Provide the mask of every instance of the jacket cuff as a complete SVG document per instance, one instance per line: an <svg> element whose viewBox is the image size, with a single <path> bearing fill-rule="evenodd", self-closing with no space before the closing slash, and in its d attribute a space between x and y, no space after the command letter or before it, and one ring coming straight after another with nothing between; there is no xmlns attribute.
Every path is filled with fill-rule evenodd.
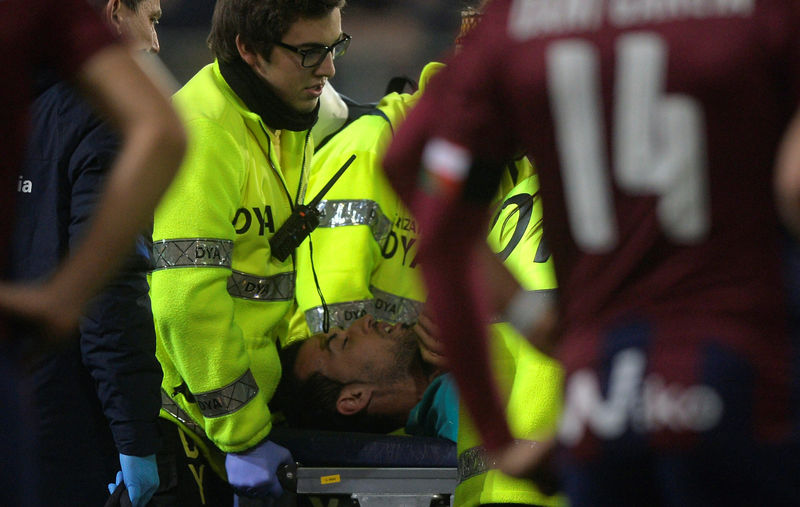
<svg viewBox="0 0 800 507"><path fill-rule="evenodd" d="M160 431L157 423L157 419L150 421L130 421L122 423L112 424L111 429L118 452L124 454L135 456L145 456L157 453L160 449L162 440Z"/></svg>

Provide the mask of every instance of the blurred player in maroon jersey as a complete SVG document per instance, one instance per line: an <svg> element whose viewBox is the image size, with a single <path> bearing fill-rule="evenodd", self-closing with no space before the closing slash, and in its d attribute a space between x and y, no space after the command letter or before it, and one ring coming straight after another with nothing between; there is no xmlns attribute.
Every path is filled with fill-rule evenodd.
<svg viewBox="0 0 800 507"><path fill-rule="evenodd" d="M788 505L799 499L797 344L788 330L787 296L781 274L779 210L789 227L800 233L800 134L793 118L800 94L800 4L791 0L638 1L634 0L494 0L464 49L432 85L398 134L384 161L389 177L420 220L424 236L420 256L436 315L461 392L491 449L514 452L497 400L488 395L481 321L491 308L484 289L498 283L481 276L479 247L485 224L485 206L499 176L502 160L522 149L535 158L541 179L545 234L553 253L560 287L557 355L567 369L565 409L559 434L561 478L574 505ZM543 323L514 295L509 310L520 327L540 331Z"/></svg>
<svg viewBox="0 0 800 507"><path fill-rule="evenodd" d="M0 253L0 278L4 278L11 234L15 195L25 183L19 177L27 128L28 107L33 98L33 78L44 67L55 69L63 78L72 78L120 132L122 144L83 242L51 277L35 286L0 283L0 432L0 505L39 506L35 488L31 487L33 470L27 467L29 430L19 391L18 373L21 366L18 345L9 335L9 316L26 319L62 339L73 329L85 303L110 275L133 243L134 236L147 225L156 203L176 172L184 151L185 139L182 126L167 99L134 61L126 48L116 42L85 0L0 0L0 53L3 59L3 77L0 81Z"/></svg>

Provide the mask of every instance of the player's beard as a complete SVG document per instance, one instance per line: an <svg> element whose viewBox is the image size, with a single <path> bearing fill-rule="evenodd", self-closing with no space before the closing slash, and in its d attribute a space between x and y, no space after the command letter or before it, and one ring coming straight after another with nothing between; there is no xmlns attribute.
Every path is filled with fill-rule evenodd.
<svg viewBox="0 0 800 507"><path fill-rule="evenodd" d="M385 337L394 342L391 348L392 356L395 360L387 365L383 368L375 372L375 380L380 384L386 385L395 383L403 380L422 370L422 361L416 336L410 328L407 332L395 337Z"/></svg>

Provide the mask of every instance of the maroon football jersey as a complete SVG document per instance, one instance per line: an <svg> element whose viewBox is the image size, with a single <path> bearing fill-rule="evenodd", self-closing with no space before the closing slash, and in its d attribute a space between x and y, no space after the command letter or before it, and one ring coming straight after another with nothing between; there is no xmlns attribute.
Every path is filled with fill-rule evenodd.
<svg viewBox="0 0 800 507"><path fill-rule="evenodd" d="M593 364L604 327L634 312L655 321L660 348L676 350L716 339L752 360L767 384L786 382L787 366L774 361L788 354L785 304L779 264L779 225L772 189L772 171L781 134L796 109L800 86L800 2L793 0L494 0L462 51L430 85L417 108L403 126L387 156L387 168L401 193L413 183L413 176L401 183L400 168L417 173L405 160L419 153L427 139L440 138L465 148L477 159L500 161L522 148L535 160L543 194L545 239L552 250L561 292L564 338L561 357L570 371Z"/></svg>
<svg viewBox="0 0 800 507"><path fill-rule="evenodd" d="M729 313L762 336L766 322L778 322L782 316L776 240L777 218L773 201L771 172L780 136L796 106L800 65L800 11L791 0L688 2L684 13L680 2L528 0L494 2L461 58L457 58L421 102L447 112L430 134L468 147L475 156L501 157L521 144L535 160L540 175L545 209L545 233L556 260L567 327L577 328L607 320L633 307L649 307L673 313L681 307L698 318Z"/></svg>
<svg viewBox="0 0 800 507"><path fill-rule="evenodd" d="M21 154L25 145L25 134L27 130L27 108L33 97L33 74L39 69L47 67L55 69L65 76L71 76L90 55L113 40L111 34L85 0L0 0L0 53L3 57L3 77L0 81L0 183L0 251L6 251L13 211L13 197L17 190L17 179L20 172Z"/></svg>
<svg viewBox="0 0 800 507"><path fill-rule="evenodd" d="M3 76L0 80L0 251L7 252L12 229L14 204L27 130L27 109L33 98L33 86L34 72L45 67L55 68L65 76L71 76L89 56L112 41L112 35L84 0L0 0L0 52L2 56ZM0 319L0 341L7 332L5 320ZM0 259L0 271L4 268L6 255Z"/></svg>

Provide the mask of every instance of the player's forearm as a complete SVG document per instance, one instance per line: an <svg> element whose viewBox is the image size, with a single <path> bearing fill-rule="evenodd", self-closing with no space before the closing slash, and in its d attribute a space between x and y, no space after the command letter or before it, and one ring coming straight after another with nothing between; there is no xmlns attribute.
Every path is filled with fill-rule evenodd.
<svg viewBox="0 0 800 507"><path fill-rule="evenodd" d="M511 435L505 420L505 414L489 364L485 332L488 321L481 299L490 297L482 279L484 272L475 246L483 241L483 221L486 215L481 207L461 201L448 203L444 201L431 200L415 211L425 235L420 253L429 295L428 303L440 328L447 359L463 400L487 448L496 449L511 441ZM436 217L450 217L442 221Z"/></svg>
<svg viewBox="0 0 800 507"><path fill-rule="evenodd" d="M489 300L492 306L489 310L494 314L498 314L502 312L520 288L520 284L503 264L501 260L493 253L485 243L481 243L477 245L478 251L478 259L482 267L487 275L486 278L490 294Z"/></svg>
<svg viewBox="0 0 800 507"><path fill-rule="evenodd" d="M774 176L774 181L778 210L782 217L786 226L793 232L796 238L800 238L800 113L798 113L790 124L785 134L776 158L776 164Z"/></svg>

